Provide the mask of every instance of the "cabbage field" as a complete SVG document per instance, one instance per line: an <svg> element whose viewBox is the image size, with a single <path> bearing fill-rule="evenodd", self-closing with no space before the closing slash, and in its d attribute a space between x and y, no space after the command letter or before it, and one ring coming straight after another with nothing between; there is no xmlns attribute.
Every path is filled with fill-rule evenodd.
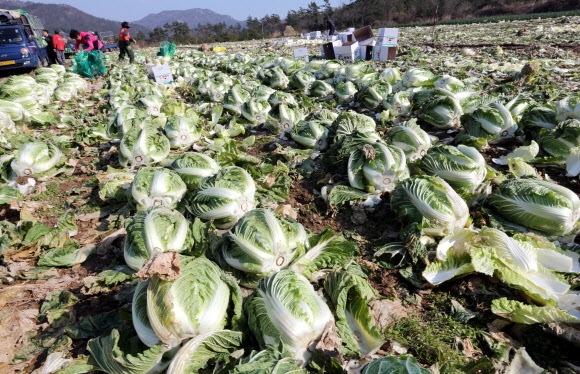
<svg viewBox="0 0 580 374"><path fill-rule="evenodd" d="M117 63L114 54L106 56L107 73L91 80L53 65L30 74L7 76L0 86L0 373L229 373L571 373L580 371L580 291L580 222L580 16L525 21L401 28L397 60L387 62L361 61L350 64L319 58L320 45L309 40L310 62L292 58L293 45L266 40L223 45L226 51L204 51L181 45L173 57L156 58L157 49L140 49L135 64ZM169 63L175 82L161 86L148 77L146 64Z"/></svg>

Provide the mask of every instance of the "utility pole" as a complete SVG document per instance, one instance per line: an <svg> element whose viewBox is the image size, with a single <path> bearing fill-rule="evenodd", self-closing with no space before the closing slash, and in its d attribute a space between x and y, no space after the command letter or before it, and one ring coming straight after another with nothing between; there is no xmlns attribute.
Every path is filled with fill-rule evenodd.
<svg viewBox="0 0 580 374"><path fill-rule="evenodd" d="M437 0L436 5L435 13L432 33L433 45L435 44L436 38L436 28L437 24L438 10L439 3Z"/></svg>

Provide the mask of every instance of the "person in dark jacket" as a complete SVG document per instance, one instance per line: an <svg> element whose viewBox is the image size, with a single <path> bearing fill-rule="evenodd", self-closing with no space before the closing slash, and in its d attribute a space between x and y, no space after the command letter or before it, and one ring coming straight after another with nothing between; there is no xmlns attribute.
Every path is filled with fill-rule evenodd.
<svg viewBox="0 0 580 374"><path fill-rule="evenodd" d="M56 59L56 55L54 50L54 46L52 42L52 37L49 33L48 30L43 30L43 38L47 45L44 49L45 49L45 53L43 53L45 61L47 65L55 64Z"/></svg>
<svg viewBox="0 0 580 374"><path fill-rule="evenodd" d="M334 21L327 16L324 19L326 23L326 29L329 30L329 36L335 35L336 31L336 29Z"/></svg>
<svg viewBox="0 0 580 374"><path fill-rule="evenodd" d="M122 27L119 33L118 42L119 51L120 51L119 57L119 61L124 60L125 54L129 57L129 62L132 63L134 62L134 52L131 43L135 43L135 40L131 38L129 30L130 26L129 26L128 22L122 22Z"/></svg>

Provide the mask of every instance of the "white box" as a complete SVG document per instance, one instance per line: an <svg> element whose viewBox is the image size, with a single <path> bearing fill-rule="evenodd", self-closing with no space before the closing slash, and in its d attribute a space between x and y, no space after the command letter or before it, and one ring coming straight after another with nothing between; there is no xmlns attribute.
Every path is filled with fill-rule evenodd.
<svg viewBox="0 0 580 374"><path fill-rule="evenodd" d="M352 62L356 60L360 59L360 47L358 42L349 42L341 44L343 46L334 46L334 50L336 58L342 61L347 62Z"/></svg>
<svg viewBox="0 0 580 374"><path fill-rule="evenodd" d="M349 36L350 34L351 36L351 42L352 40L352 32L341 32L339 33L338 34L338 39L343 42L348 42Z"/></svg>
<svg viewBox="0 0 580 374"><path fill-rule="evenodd" d="M298 48L294 48L294 58L306 60L304 61L309 62L308 49L307 47L300 47Z"/></svg>
<svg viewBox="0 0 580 374"><path fill-rule="evenodd" d="M366 26L364 27L353 31L353 41L358 41L360 46L367 45L373 45L374 41L374 35L370 26Z"/></svg>
<svg viewBox="0 0 580 374"><path fill-rule="evenodd" d="M352 33L355 29L356 28L351 28L353 27L346 29L346 32L348 32Z"/></svg>
<svg viewBox="0 0 580 374"><path fill-rule="evenodd" d="M373 47L373 60L380 61L394 60L396 56L397 46L395 45L377 45Z"/></svg>
<svg viewBox="0 0 580 374"><path fill-rule="evenodd" d="M394 45L398 44L398 35L399 31L398 28L380 28L379 31L377 44L379 45L388 44L394 44Z"/></svg>
<svg viewBox="0 0 580 374"><path fill-rule="evenodd" d="M372 60L373 58L373 56L374 46L361 46L360 49L360 56L362 60Z"/></svg>
<svg viewBox="0 0 580 374"><path fill-rule="evenodd" d="M168 64L162 64L160 65L156 65L151 68L154 78L154 80L158 83L167 84L173 82L173 78Z"/></svg>
<svg viewBox="0 0 580 374"><path fill-rule="evenodd" d="M334 41L321 44L321 56L328 60L335 59L336 59L336 54L335 56L334 48L342 46L342 42L339 40L335 41Z"/></svg>
<svg viewBox="0 0 580 374"><path fill-rule="evenodd" d="M321 31L314 31L310 32L310 36L312 40L313 39L321 38L322 34Z"/></svg>

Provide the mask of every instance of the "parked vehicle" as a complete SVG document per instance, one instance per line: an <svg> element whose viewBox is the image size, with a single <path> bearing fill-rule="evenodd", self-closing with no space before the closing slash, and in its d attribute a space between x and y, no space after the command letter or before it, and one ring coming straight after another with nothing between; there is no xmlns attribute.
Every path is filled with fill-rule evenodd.
<svg viewBox="0 0 580 374"><path fill-rule="evenodd" d="M103 43L103 47L101 50L105 52L109 52L113 51L118 50L118 46L116 38L116 35L111 31L103 31L98 33L98 36Z"/></svg>
<svg viewBox="0 0 580 374"><path fill-rule="evenodd" d="M41 52L41 45L43 25L39 18L29 14L22 10L10 10L0 9L0 70L21 69L35 70L40 63L39 56Z"/></svg>

